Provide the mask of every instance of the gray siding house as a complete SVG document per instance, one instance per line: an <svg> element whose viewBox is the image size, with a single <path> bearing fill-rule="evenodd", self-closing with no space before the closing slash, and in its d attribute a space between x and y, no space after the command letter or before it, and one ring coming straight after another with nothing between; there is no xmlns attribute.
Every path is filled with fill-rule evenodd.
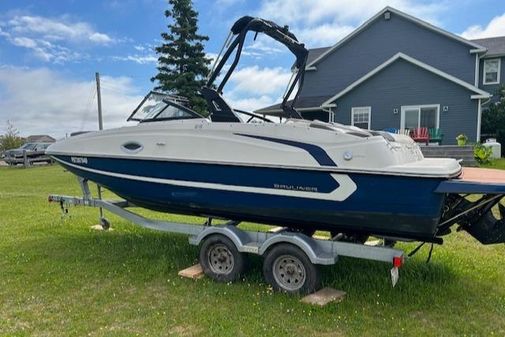
<svg viewBox="0 0 505 337"><path fill-rule="evenodd" d="M470 41L390 7L386 7L332 47L310 49L306 70L305 81L296 106L305 118L342 123L375 130L391 128L410 129L417 127L440 128L444 135L443 144L454 144L457 134L465 133L471 141L479 140L482 110L492 101L497 88L505 82L505 69L501 65L505 60L505 37L475 40ZM278 104L255 111L267 115L282 115Z"/></svg>

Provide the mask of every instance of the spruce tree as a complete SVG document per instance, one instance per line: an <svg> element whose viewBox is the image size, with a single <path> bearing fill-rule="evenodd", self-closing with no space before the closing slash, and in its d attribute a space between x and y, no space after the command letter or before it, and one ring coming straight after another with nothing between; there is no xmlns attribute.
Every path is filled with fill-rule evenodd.
<svg viewBox="0 0 505 337"><path fill-rule="evenodd" d="M202 97L198 95L198 91L205 83L205 78L209 71L208 65L210 64L211 60L205 57L203 41L208 40L208 36L198 35L198 14L193 8L191 0L170 0L171 9L165 11L165 15L169 20L168 28L169 32L160 33L163 40L161 45L155 49L158 56L158 74L150 80L158 83L154 90L160 90L167 93L180 95L189 99L190 107L203 114L207 114L205 101Z"/></svg>

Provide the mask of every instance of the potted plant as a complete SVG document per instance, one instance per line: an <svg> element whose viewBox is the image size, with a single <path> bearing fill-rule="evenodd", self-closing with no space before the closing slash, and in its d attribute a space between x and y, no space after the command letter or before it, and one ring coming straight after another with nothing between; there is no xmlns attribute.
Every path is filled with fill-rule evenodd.
<svg viewBox="0 0 505 337"><path fill-rule="evenodd" d="M456 137L457 143L459 146L463 146L466 145L468 139L466 135L465 134L461 134Z"/></svg>

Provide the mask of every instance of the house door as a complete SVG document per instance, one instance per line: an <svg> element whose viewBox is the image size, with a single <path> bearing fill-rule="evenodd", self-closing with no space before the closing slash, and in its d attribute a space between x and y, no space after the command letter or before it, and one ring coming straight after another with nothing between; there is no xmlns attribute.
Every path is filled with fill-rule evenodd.
<svg viewBox="0 0 505 337"><path fill-rule="evenodd" d="M411 129L420 127L433 128L439 128L439 113L440 105L421 105L417 106L401 106L401 129Z"/></svg>

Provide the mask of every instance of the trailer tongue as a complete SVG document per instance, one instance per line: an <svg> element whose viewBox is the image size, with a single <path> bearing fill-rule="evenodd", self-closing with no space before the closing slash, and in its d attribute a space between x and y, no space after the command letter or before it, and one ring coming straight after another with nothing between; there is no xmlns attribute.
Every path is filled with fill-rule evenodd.
<svg viewBox="0 0 505 337"><path fill-rule="evenodd" d="M505 171L493 169L471 168L463 168L462 174L457 179L453 179L442 182L434 192L447 194L447 199L442 217L437 232L437 236L445 235L450 233L450 227L456 223L459 225L458 229L464 229L470 234L483 244L492 244L505 243L505 206L500 202L505 196Z"/></svg>

